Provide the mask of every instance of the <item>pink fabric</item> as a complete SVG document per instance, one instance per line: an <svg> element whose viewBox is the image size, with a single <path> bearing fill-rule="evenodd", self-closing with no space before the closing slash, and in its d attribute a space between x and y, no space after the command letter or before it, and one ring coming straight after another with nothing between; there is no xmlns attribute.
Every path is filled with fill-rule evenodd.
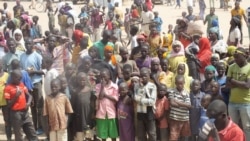
<svg viewBox="0 0 250 141"><path fill-rule="evenodd" d="M179 52L177 54L172 48L172 51L170 53L168 58L170 58L178 56L184 56L185 54L185 50L183 45L179 40L178 42L177 40L173 42L172 45L172 46L179 45L181 48Z"/></svg>
<svg viewBox="0 0 250 141"><path fill-rule="evenodd" d="M99 103L98 108L96 115L96 118L101 119L105 119L106 115L108 119L116 118L116 103L115 103L112 101L106 98L102 98L104 99L99 99ZM118 86L114 83L112 81L109 87L105 87L104 90L106 94L113 97L118 101L119 96L118 93ZM96 87L96 96L99 97L100 92L101 88L101 84L97 84Z"/></svg>
<svg viewBox="0 0 250 141"><path fill-rule="evenodd" d="M33 22L32 21L29 17L28 15L24 14L21 15L21 16L27 23L28 24L31 26Z"/></svg>

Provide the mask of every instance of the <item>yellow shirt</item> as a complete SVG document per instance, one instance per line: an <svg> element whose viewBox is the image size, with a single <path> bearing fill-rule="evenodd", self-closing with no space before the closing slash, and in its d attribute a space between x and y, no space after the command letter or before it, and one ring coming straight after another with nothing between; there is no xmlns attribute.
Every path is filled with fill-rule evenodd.
<svg viewBox="0 0 250 141"><path fill-rule="evenodd" d="M150 36L148 41L150 48L150 56L153 57L158 57L157 51L159 51L157 50L161 47L162 39L161 41L161 36L160 35L156 35L155 37Z"/></svg>
<svg viewBox="0 0 250 141"><path fill-rule="evenodd" d="M235 8L231 10L231 13L232 17L236 16L240 16L240 21L242 18L245 14L245 10L241 8L240 8L236 10Z"/></svg>
<svg viewBox="0 0 250 141"><path fill-rule="evenodd" d="M174 73L176 72L179 62L186 62L186 60L185 56L175 56L177 57L173 57L169 58L169 61L170 71Z"/></svg>
<svg viewBox="0 0 250 141"><path fill-rule="evenodd" d="M0 106L4 106L7 105L6 99L4 97L4 90L6 83L8 79L9 74L5 72L4 73L2 77L0 77Z"/></svg>
<svg viewBox="0 0 250 141"><path fill-rule="evenodd" d="M173 76L174 78L174 73L170 71L169 71L165 73L166 75L165 81L164 84L168 87L166 88L171 88L172 84Z"/></svg>
<svg viewBox="0 0 250 141"><path fill-rule="evenodd" d="M168 48L168 52L170 52L172 50L172 46L173 38L172 34L167 34L163 36L163 43L162 47L167 48Z"/></svg>

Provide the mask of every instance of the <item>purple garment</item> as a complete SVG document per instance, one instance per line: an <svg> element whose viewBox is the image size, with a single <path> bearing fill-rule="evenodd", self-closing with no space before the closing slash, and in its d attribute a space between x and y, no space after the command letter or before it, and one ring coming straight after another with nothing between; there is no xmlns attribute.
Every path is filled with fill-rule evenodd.
<svg viewBox="0 0 250 141"><path fill-rule="evenodd" d="M123 103L123 99L119 99L117 106L117 113L118 117L119 131L120 141L135 141L135 136L134 119L134 109L133 104L128 105Z"/></svg>
<svg viewBox="0 0 250 141"><path fill-rule="evenodd" d="M140 69L144 67L149 68L151 67L151 60L152 60L148 55L144 61L142 58L138 58L136 61L137 67Z"/></svg>

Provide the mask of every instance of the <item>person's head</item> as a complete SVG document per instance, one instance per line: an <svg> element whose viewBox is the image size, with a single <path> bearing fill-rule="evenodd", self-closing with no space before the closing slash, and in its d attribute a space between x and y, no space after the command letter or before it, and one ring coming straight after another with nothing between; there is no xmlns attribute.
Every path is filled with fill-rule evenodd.
<svg viewBox="0 0 250 141"><path fill-rule="evenodd" d="M75 23L75 30L77 30L82 31L83 29L83 25L81 23L77 23L76 25ZM81 18L80 21L82 21L84 23L83 21L86 21L81 19L87 19L85 18ZM83 34L83 33L82 32L82 34Z"/></svg>
<svg viewBox="0 0 250 141"><path fill-rule="evenodd" d="M165 58L160 60L160 64L162 69L162 71L167 72L168 70L169 65L168 60L169 59Z"/></svg>
<svg viewBox="0 0 250 141"><path fill-rule="evenodd" d="M139 76L132 76L131 79L131 87L132 87L139 83L140 79Z"/></svg>
<svg viewBox="0 0 250 141"><path fill-rule="evenodd" d="M37 16L33 16L32 19L34 23L37 23L39 19L39 17Z"/></svg>
<svg viewBox="0 0 250 141"><path fill-rule="evenodd" d="M211 84L211 93L212 97L215 96L219 95L220 91L220 84L216 81L212 81Z"/></svg>
<svg viewBox="0 0 250 141"><path fill-rule="evenodd" d="M63 94L68 86L67 79L66 77L61 75L61 76L58 77L58 79L60 80L61 88L61 92L62 90Z"/></svg>
<svg viewBox="0 0 250 141"><path fill-rule="evenodd" d="M141 50L141 56L142 58L146 58L148 56L149 52L149 46L145 44L146 45L142 45Z"/></svg>
<svg viewBox="0 0 250 141"><path fill-rule="evenodd" d="M116 21L117 20L121 19L120 18L120 14L115 14Z"/></svg>
<svg viewBox="0 0 250 141"><path fill-rule="evenodd" d="M216 67L216 64L220 61L220 57L219 54L215 53L213 54L212 55L210 61L213 66Z"/></svg>
<svg viewBox="0 0 250 141"><path fill-rule="evenodd" d="M114 21L112 23L112 29L117 29L118 27L118 22Z"/></svg>
<svg viewBox="0 0 250 141"><path fill-rule="evenodd" d="M120 50L120 55L122 59L123 60L127 60L129 56L129 53L127 48L125 47L121 47Z"/></svg>
<svg viewBox="0 0 250 141"><path fill-rule="evenodd" d="M157 52L158 57L160 60L164 58L166 58L168 50L167 48L159 48Z"/></svg>
<svg viewBox="0 0 250 141"><path fill-rule="evenodd" d="M154 57L153 59L152 57L151 66L151 70L152 72L156 72L160 70L160 59L158 57Z"/></svg>
<svg viewBox="0 0 250 141"><path fill-rule="evenodd" d="M11 81L10 79L11 84L15 85L19 85L21 81L22 77L22 75L21 70L17 69L13 70L12 69L11 76Z"/></svg>
<svg viewBox="0 0 250 141"><path fill-rule="evenodd" d="M48 37L52 34L51 33L50 31L45 31L45 36Z"/></svg>
<svg viewBox="0 0 250 141"><path fill-rule="evenodd" d="M205 75L204 73L205 77L205 80L210 81L215 80L215 76L216 70L214 66L212 65L210 65L206 67L205 70Z"/></svg>
<svg viewBox="0 0 250 141"><path fill-rule="evenodd" d="M160 84L157 90L158 90L157 97L160 99L167 95L167 86L164 84Z"/></svg>
<svg viewBox="0 0 250 141"><path fill-rule="evenodd" d="M53 58L50 56L43 56L42 63L42 68L45 69L50 70L53 63Z"/></svg>
<svg viewBox="0 0 250 141"><path fill-rule="evenodd" d="M31 54L33 51L33 49L34 43L32 38L28 38L25 40L25 44L26 52L27 54Z"/></svg>
<svg viewBox="0 0 250 141"><path fill-rule="evenodd" d="M126 13L129 13L131 11L129 10L131 9L127 8L125 9Z"/></svg>
<svg viewBox="0 0 250 141"><path fill-rule="evenodd" d="M81 17L80 19L80 23L82 28L80 29L84 29L83 28L82 24L86 24L88 21L88 17Z"/></svg>
<svg viewBox="0 0 250 141"><path fill-rule="evenodd" d="M119 7L119 3L117 2L115 2L114 6L117 7Z"/></svg>
<svg viewBox="0 0 250 141"><path fill-rule="evenodd" d="M7 4L5 1L3 4L4 9L6 9L8 5Z"/></svg>
<svg viewBox="0 0 250 141"><path fill-rule="evenodd" d="M119 93L121 97L125 97L128 93L128 86L126 82L122 82L119 86Z"/></svg>
<svg viewBox="0 0 250 141"><path fill-rule="evenodd" d="M154 15L156 19L159 15L159 12L157 11L156 12L155 10Z"/></svg>
<svg viewBox="0 0 250 141"><path fill-rule="evenodd" d="M65 75L67 76L71 76L75 73L76 65L72 63L67 63L65 67Z"/></svg>
<svg viewBox="0 0 250 141"><path fill-rule="evenodd" d="M51 86L50 84L51 88L51 95L54 96L55 96L60 93L61 89L61 83L59 79L57 77L55 80L54 78L51 82Z"/></svg>
<svg viewBox="0 0 250 141"><path fill-rule="evenodd" d="M210 94L206 94L202 97L201 102L201 104L204 109L207 109L212 100L212 98Z"/></svg>
<svg viewBox="0 0 250 141"><path fill-rule="evenodd" d="M16 26L13 21L12 19L11 22L10 20L7 24L7 27L10 29L15 29L16 27Z"/></svg>
<svg viewBox="0 0 250 141"><path fill-rule="evenodd" d="M219 28L217 27L212 27L211 29L210 27L209 34L209 38L211 41L215 41L219 40Z"/></svg>
<svg viewBox="0 0 250 141"><path fill-rule="evenodd" d="M56 44L57 38L55 36L51 35L48 37L48 49L49 47L52 51L56 46Z"/></svg>
<svg viewBox="0 0 250 141"><path fill-rule="evenodd" d="M188 14L191 15L193 14L193 7L192 6L188 6Z"/></svg>
<svg viewBox="0 0 250 141"><path fill-rule="evenodd" d="M81 72L77 74L77 83L79 87L84 88L87 84L87 78L88 80L86 73L82 72Z"/></svg>
<svg viewBox="0 0 250 141"><path fill-rule="evenodd" d="M86 8L84 7L82 7L81 10L82 13L84 13Z"/></svg>
<svg viewBox="0 0 250 141"><path fill-rule="evenodd" d="M20 3L20 0L16 0L16 5L18 6L22 5Z"/></svg>
<svg viewBox="0 0 250 141"><path fill-rule="evenodd" d="M88 71L89 71L92 64L92 62L91 57L87 56L83 58L82 61L82 70L80 70L86 73L88 73Z"/></svg>
<svg viewBox="0 0 250 141"><path fill-rule="evenodd" d="M107 0L108 3L111 3L111 0Z"/></svg>
<svg viewBox="0 0 250 141"><path fill-rule="evenodd" d="M81 37L80 44L80 48L83 50L87 48L89 44L88 43L89 37L85 36L84 35L82 39Z"/></svg>
<svg viewBox="0 0 250 141"><path fill-rule="evenodd" d="M112 55L113 57L114 48L112 46L108 45L106 45L104 49L104 53L105 59L110 60L111 60Z"/></svg>
<svg viewBox="0 0 250 141"><path fill-rule="evenodd" d="M14 35L14 39L18 42L21 42L19 41L23 40L23 35L21 30L20 29L16 29L13 34Z"/></svg>
<svg viewBox="0 0 250 141"><path fill-rule="evenodd" d="M218 62L216 65L216 69L219 77L225 76L224 75L226 70L226 66L225 62Z"/></svg>
<svg viewBox="0 0 250 141"><path fill-rule="evenodd" d="M171 24L168 25L168 30L173 30L173 25Z"/></svg>
<svg viewBox="0 0 250 141"><path fill-rule="evenodd" d="M185 72L189 70L187 70L188 68L186 66L187 64L183 62L179 62L177 68L177 74L180 75L184 75L188 72Z"/></svg>
<svg viewBox="0 0 250 141"><path fill-rule="evenodd" d="M12 70L19 69L21 68L20 63L20 61L16 59L14 59L12 60L10 65Z"/></svg>
<svg viewBox="0 0 250 141"><path fill-rule="evenodd" d="M228 125L228 121L229 121L227 113L227 105L221 100L216 100L212 101L209 105L207 109L207 116L211 119L215 119L214 124L215 122L215 126L221 128L219 129L223 129L227 127Z"/></svg>
<svg viewBox="0 0 250 141"><path fill-rule="evenodd" d="M141 67L140 73L140 77L143 85L145 85L149 82L150 76L150 70L148 68L144 67L142 69Z"/></svg>
<svg viewBox="0 0 250 141"><path fill-rule="evenodd" d="M233 56L234 56L235 63L239 66L242 67L240 66L244 66L247 61L247 57L248 58L246 49L242 48L243 47L238 47L235 52Z"/></svg>
<svg viewBox="0 0 250 141"><path fill-rule="evenodd" d="M144 35L137 35L137 39L136 39L139 46L141 46L145 43L146 39Z"/></svg>
<svg viewBox="0 0 250 141"><path fill-rule="evenodd" d="M100 74L101 80L105 81L107 85L111 80L111 74L109 73L111 73L107 68L103 68L105 69L102 69Z"/></svg>
<svg viewBox="0 0 250 141"><path fill-rule="evenodd" d="M184 10L182 13L182 17L185 18L187 14Z"/></svg>
<svg viewBox="0 0 250 141"><path fill-rule="evenodd" d="M184 76L182 75L178 75L175 77L175 81L176 89L179 91L183 91L184 90L185 80Z"/></svg>
<svg viewBox="0 0 250 141"><path fill-rule="evenodd" d="M176 40L172 43L173 52L174 51L176 53L178 53L184 48L182 43L180 41Z"/></svg>
<svg viewBox="0 0 250 141"><path fill-rule="evenodd" d="M212 16L215 12L215 9L216 8L212 7L210 9L210 13Z"/></svg>
<svg viewBox="0 0 250 141"><path fill-rule="evenodd" d="M188 26L188 20L184 18L182 20L181 18L178 24L180 27L184 27L183 28Z"/></svg>
<svg viewBox="0 0 250 141"><path fill-rule="evenodd" d="M159 34L159 33L156 27L154 25L150 30L152 35L156 35Z"/></svg>
<svg viewBox="0 0 250 141"><path fill-rule="evenodd" d="M16 52L16 48L17 46L16 42L14 38L9 38L7 41L7 46L9 50L11 53L15 53Z"/></svg>
<svg viewBox="0 0 250 141"><path fill-rule="evenodd" d="M114 17L114 13L110 11L109 13L108 11L108 15L109 19L113 19Z"/></svg>
<svg viewBox="0 0 250 141"><path fill-rule="evenodd" d="M131 65L129 64L125 64L122 69L122 72L124 80L127 81L130 79L133 69Z"/></svg>
<svg viewBox="0 0 250 141"><path fill-rule="evenodd" d="M195 94L196 94L200 91L201 87L201 83L200 80L196 79L194 79L191 84L191 91Z"/></svg>
<svg viewBox="0 0 250 141"><path fill-rule="evenodd" d="M148 11L148 8L146 4L143 4L143 11L146 12Z"/></svg>
<svg viewBox="0 0 250 141"><path fill-rule="evenodd" d="M102 41L105 45L108 41L110 41L112 34L113 33L109 30L104 30L102 36Z"/></svg>
<svg viewBox="0 0 250 141"><path fill-rule="evenodd" d="M88 53L92 59L100 59L100 55L97 47L93 46L89 48Z"/></svg>
<svg viewBox="0 0 250 141"><path fill-rule="evenodd" d="M240 1L236 0L235 3L235 9L239 9L240 7Z"/></svg>

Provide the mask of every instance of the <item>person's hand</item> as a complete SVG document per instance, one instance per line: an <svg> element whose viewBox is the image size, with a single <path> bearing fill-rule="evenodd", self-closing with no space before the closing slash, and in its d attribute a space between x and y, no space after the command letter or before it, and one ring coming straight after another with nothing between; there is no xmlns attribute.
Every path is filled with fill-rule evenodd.
<svg viewBox="0 0 250 141"><path fill-rule="evenodd" d="M215 127L214 122L213 124L213 119L211 119L207 121L203 126L199 134L199 136L203 139L207 139L210 133Z"/></svg>
<svg viewBox="0 0 250 141"><path fill-rule="evenodd" d="M17 85L16 96L17 97L19 97L20 96L22 92L18 86Z"/></svg>

